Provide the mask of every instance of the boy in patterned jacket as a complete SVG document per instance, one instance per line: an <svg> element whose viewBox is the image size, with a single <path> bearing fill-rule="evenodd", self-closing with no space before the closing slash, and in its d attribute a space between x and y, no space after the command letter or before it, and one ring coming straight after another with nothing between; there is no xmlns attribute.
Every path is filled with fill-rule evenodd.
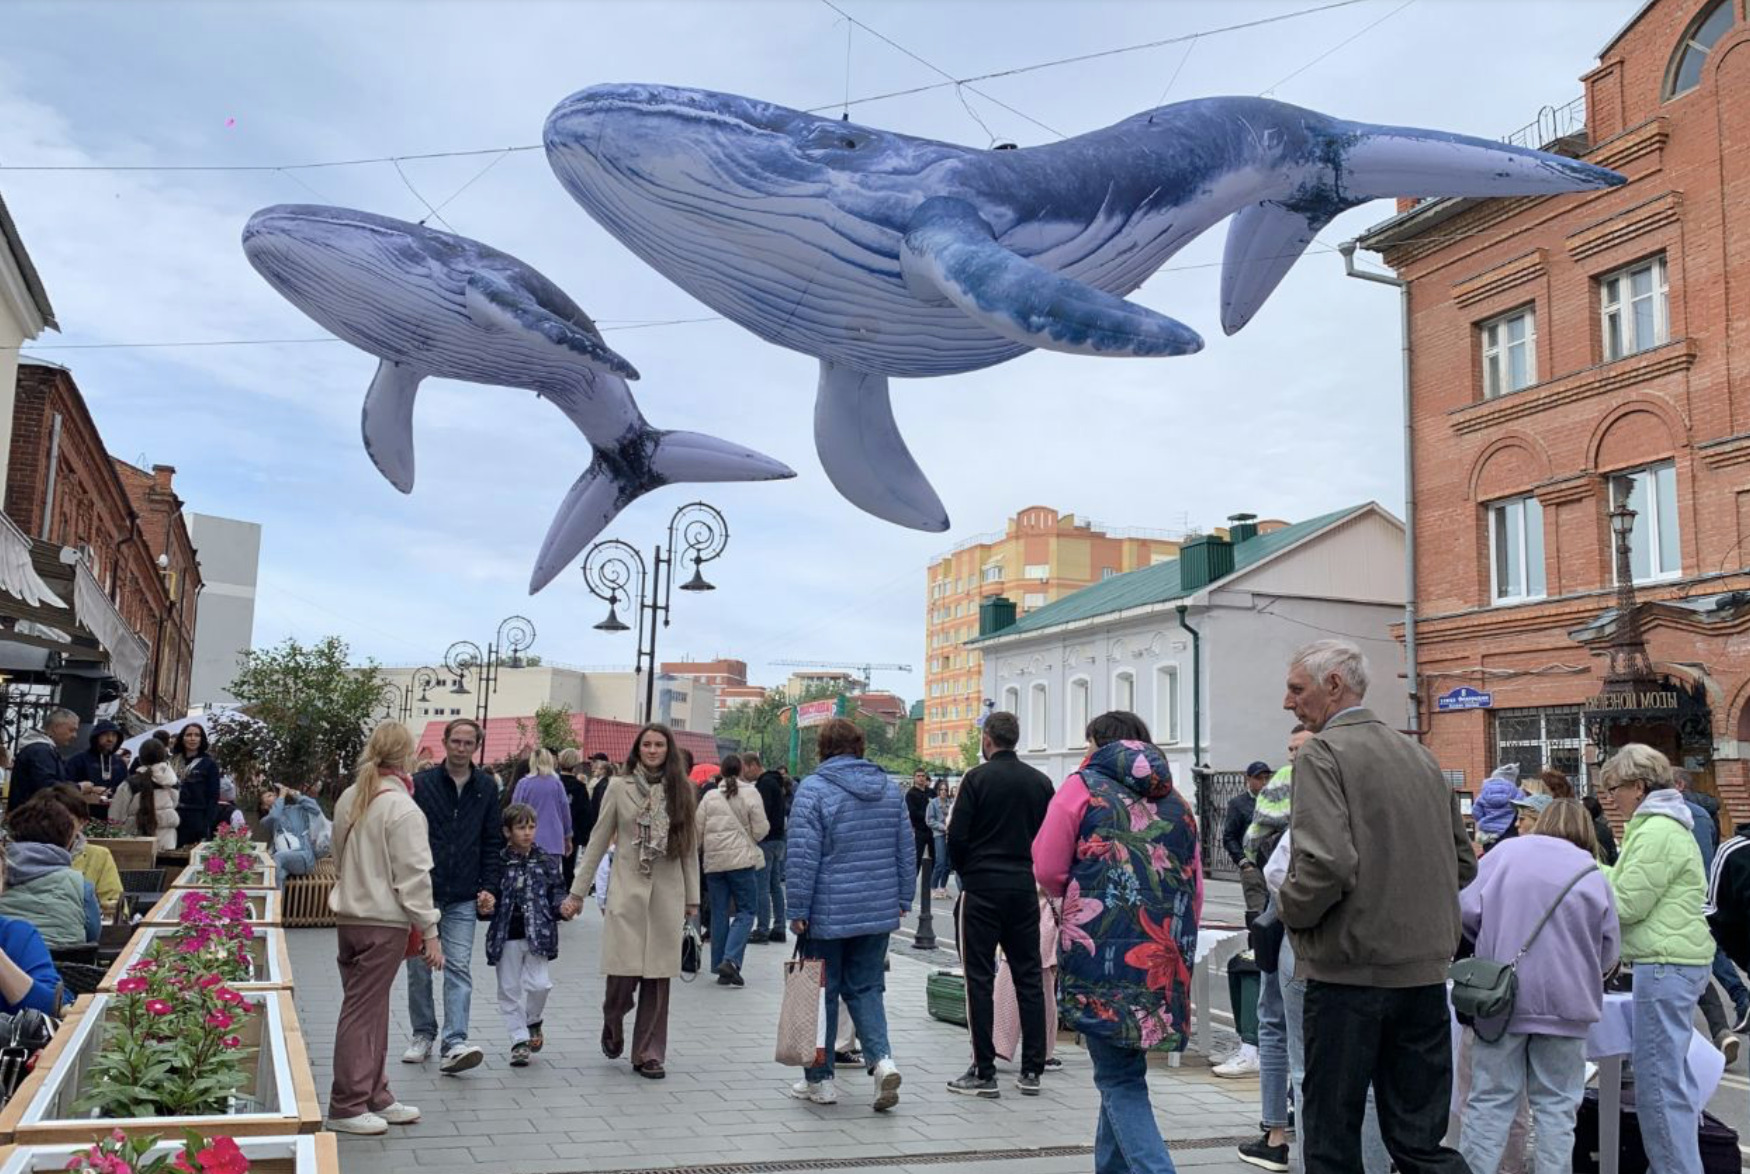
<svg viewBox="0 0 1750 1174"><path fill-rule="evenodd" d="M499 1006L511 1039L510 1065L518 1067L528 1066L532 1054L543 1047L542 1016L552 984L547 965L558 956L557 924L565 894L560 860L535 844L537 813L526 804L513 804L504 811L503 822L507 845L503 854L503 870L487 936L487 961L497 969Z"/></svg>

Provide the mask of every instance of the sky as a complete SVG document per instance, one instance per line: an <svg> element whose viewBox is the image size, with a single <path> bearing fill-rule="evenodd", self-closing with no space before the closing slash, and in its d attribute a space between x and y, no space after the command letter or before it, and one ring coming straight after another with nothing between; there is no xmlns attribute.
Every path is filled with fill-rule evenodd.
<svg viewBox="0 0 1750 1174"><path fill-rule="evenodd" d="M1399 341L1394 291L1344 277L1341 257L1315 244L1244 332L1225 338L1217 321L1222 225L1194 242L1132 297L1201 331L1208 345L1195 357L1121 361L1036 352L978 373L893 384L897 421L953 518L946 535L905 531L861 513L833 492L812 452L815 360L758 340L712 313L631 255L562 191L540 151L280 171L178 171L166 167L305 164L538 144L545 114L570 92L601 82L658 82L730 91L806 109L845 101L854 122L975 147L1056 139L1001 104L1073 136L1169 101L1259 93L1342 117L1501 137L1581 94L1578 80L1639 0L1370 0L1256 27L974 83L877 101L894 90L963 78L1294 13L1319 0L836 0L858 28L821 0L176 3L11 2L0 42L0 184L62 324L25 353L70 367L112 454L140 464L171 464L189 510L257 521L264 527L255 643L340 635L360 661L434 665L453 640L488 641L504 616L528 616L549 663L630 666L634 639L592 630L605 609L572 570L530 599L528 574L553 511L591 457L584 439L526 391L434 380L422 386L415 422L419 483L404 497L376 473L359 442L358 414L376 359L325 335L252 272L238 242L252 211L286 201L340 204L416 221L434 204L454 230L524 259L569 292L643 375L632 392L652 424L728 436L792 465L791 482L661 489L633 504L604 533L650 550L676 508L701 495L727 515L731 537L708 595L678 595L658 656L745 659L756 684L781 683L780 658L911 664L914 673L877 672L876 684L915 699L923 681L926 568L934 557L1029 506L1046 505L1118 528L1209 529L1239 510L1293 521L1372 499L1402 513ZM1383 200L1345 214L1319 235L1331 247L1392 214ZM144 170L30 170L103 164Z"/></svg>

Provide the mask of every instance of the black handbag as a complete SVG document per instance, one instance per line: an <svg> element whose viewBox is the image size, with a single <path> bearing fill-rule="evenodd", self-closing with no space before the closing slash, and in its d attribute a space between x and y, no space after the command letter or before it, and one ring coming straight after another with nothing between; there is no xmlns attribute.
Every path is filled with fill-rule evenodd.
<svg viewBox="0 0 1750 1174"><path fill-rule="evenodd" d="M0 1013L0 1108L8 1103L21 1083L33 1068L38 1055L54 1038L54 1021L36 1009L24 1008L10 1014Z"/></svg>
<svg viewBox="0 0 1750 1174"><path fill-rule="evenodd" d="M701 929L697 921L692 918L686 918L683 924L681 954L681 979L690 983L703 967L703 945Z"/></svg>
<svg viewBox="0 0 1750 1174"><path fill-rule="evenodd" d="M1477 1037L1488 1043L1497 1042L1505 1033L1516 999L1516 966L1528 951L1560 904L1577 884L1596 870L1596 865L1590 865L1569 882L1542 916L1511 962L1505 962L1474 956L1454 962L1449 971L1452 1007L1459 1023L1477 1028ZM1484 1035L1479 1025L1483 1021L1501 1019L1501 1029L1492 1037Z"/></svg>

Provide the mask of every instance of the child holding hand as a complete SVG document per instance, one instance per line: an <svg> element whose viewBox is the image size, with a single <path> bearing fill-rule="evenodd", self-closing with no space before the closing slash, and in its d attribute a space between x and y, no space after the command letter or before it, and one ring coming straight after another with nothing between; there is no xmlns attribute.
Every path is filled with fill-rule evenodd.
<svg viewBox="0 0 1750 1174"><path fill-rule="evenodd" d="M517 1067L527 1066L532 1054L543 1047L542 1016L552 984L547 965L557 957L559 909L566 895L559 859L536 844L537 813L527 804L511 804L502 815L507 844L503 854L504 868L496 900L490 904L491 920L487 936L488 962L497 969L499 1006L511 1039L510 1064ZM481 898L482 913L489 911L485 897Z"/></svg>

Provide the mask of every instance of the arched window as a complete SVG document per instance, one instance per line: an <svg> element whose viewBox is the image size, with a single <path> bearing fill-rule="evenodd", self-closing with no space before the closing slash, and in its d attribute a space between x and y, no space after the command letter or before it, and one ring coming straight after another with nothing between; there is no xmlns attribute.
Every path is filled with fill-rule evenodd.
<svg viewBox="0 0 1750 1174"><path fill-rule="evenodd" d="M1676 97L1700 85L1703 68L1708 54L1734 23L1737 0L1714 0L1713 4L1701 13L1686 32L1675 52L1667 86L1667 98Z"/></svg>
<svg viewBox="0 0 1750 1174"><path fill-rule="evenodd" d="M1085 737L1085 733L1090 717L1090 684L1087 678L1079 677L1069 681L1065 737L1065 746L1079 745Z"/></svg>
<svg viewBox="0 0 1750 1174"><path fill-rule="evenodd" d="M1028 747L1032 750L1046 750L1048 741L1047 733L1048 721L1048 685L1044 682L1036 682L1030 687L1027 723Z"/></svg>
<svg viewBox="0 0 1750 1174"><path fill-rule="evenodd" d="M1020 689L1016 686L1008 686L1003 693L1002 709L1020 718Z"/></svg>
<svg viewBox="0 0 1750 1174"><path fill-rule="evenodd" d="M1116 711L1135 712L1135 676L1130 670L1121 670L1115 674L1113 679L1111 709Z"/></svg>

